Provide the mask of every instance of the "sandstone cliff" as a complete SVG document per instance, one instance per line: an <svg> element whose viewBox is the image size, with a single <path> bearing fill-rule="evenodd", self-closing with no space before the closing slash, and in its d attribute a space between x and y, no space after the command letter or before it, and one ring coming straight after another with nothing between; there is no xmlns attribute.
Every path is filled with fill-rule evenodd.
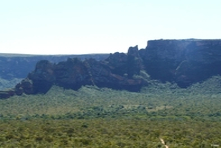
<svg viewBox="0 0 221 148"><path fill-rule="evenodd" d="M104 60L99 61L92 59L81 60L77 58L70 58L65 61L57 63L52 63L46 60L39 61L36 65L35 70L28 74L27 78L21 81L21 83L17 84L13 90L0 92L0 98L6 98L16 94L16 95L20 95L23 93L30 94L45 93L50 89L52 85L57 85L63 87L77 90L83 85L95 85L99 87L107 87L120 90L123 89L131 91L139 91L141 87L148 85L148 81L145 80L140 73L140 71L148 73L151 79L156 79L164 82L168 81L173 83L177 83L180 87L187 87L197 82L201 82L214 75L221 75L221 40L205 40L187 39L185 40L154 40L148 41L148 46L144 49L138 50L138 46L130 47L127 54L116 52Z"/></svg>
<svg viewBox="0 0 221 148"><path fill-rule="evenodd" d="M178 83L178 85L182 87L186 87L196 82L202 81L212 76L221 74L221 40L203 40L189 39L187 40L156 40L148 41L148 45L144 51L142 51L142 58L144 62L145 68L148 74L150 74L153 79L158 79L162 81L168 81Z"/></svg>

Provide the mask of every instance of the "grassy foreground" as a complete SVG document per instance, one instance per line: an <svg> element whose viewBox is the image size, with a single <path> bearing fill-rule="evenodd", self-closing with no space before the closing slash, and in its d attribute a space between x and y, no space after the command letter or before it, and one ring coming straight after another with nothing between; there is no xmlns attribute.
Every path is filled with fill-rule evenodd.
<svg viewBox="0 0 221 148"><path fill-rule="evenodd" d="M55 86L47 94L15 96L5 100L0 100L0 147L66 147L77 147L99 148L107 147L150 148L157 148L164 147L160 141L161 137L170 148L191 148L204 148L216 146L221 146L221 106L221 80L220 76L216 76L200 84L196 84L191 87L186 89L182 89L170 83L162 84L158 82L154 82L148 87L144 88L138 93L123 91L118 91L106 88L100 89L96 87L86 86L77 91L63 89Z"/></svg>

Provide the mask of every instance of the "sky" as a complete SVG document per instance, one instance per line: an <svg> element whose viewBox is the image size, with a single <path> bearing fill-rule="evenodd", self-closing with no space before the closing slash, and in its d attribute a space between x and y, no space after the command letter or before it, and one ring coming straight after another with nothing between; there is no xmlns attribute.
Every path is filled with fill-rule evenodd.
<svg viewBox="0 0 221 148"><path fill-rule="evenodd" d="M184 39L188 38L207 39L221 39L221 1L219 0L142 0L56 0L0 0L0 53L42 54L80 54L103 53L126 52L130 46L134 46L138 45L139 49L147 47L147 40L164 39Z"/></svg>

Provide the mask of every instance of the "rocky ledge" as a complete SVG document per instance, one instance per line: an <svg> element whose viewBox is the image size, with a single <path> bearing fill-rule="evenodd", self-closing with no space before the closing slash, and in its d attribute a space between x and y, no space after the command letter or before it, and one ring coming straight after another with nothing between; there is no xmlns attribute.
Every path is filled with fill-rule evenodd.
<svg viewBox="0 0 221 148"><path fill-rule="evenodd" d="M14 89L7 91L0 91L0 98L7 98L14 95L29 94L46 93L54 84L62 87L76 90L85 85L95 85L99 87L107 87L120 90L139 91L144 86L148 86L148 81L143 77L143 73L149 74L151 79L156 79L162 82L168 81L173 83L177 83L180 87L188 87L194 83L203 81L208 78L214 75L221 75L221 40L210 40L188 39L184 40L154 40L148 41L148 46L144 49L138 50L138 46L130 47L127 54L118 52L109 55L107 59L99 61L92 59L81 60L76 58L70 58L65 61L56 64L45 60L40 61L37 63L34 71L28 74L27 78L26 78L16 85Z"/></svg>

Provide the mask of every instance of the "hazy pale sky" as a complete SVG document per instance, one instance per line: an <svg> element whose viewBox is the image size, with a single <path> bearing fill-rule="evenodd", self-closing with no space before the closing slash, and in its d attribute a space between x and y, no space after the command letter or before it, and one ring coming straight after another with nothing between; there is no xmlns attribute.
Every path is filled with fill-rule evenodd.
<svg viewBox="0 0 221 148"><path fill-rule="evenodd" d="M214 39L221 38L221 0L80 0L0 0L0 53L16 53L39 54L71 54L102 53L126 52L130 46L138 45L139 48L145 48L147 44L147 40L160 39L180 39L191 38Z"/></svg>

